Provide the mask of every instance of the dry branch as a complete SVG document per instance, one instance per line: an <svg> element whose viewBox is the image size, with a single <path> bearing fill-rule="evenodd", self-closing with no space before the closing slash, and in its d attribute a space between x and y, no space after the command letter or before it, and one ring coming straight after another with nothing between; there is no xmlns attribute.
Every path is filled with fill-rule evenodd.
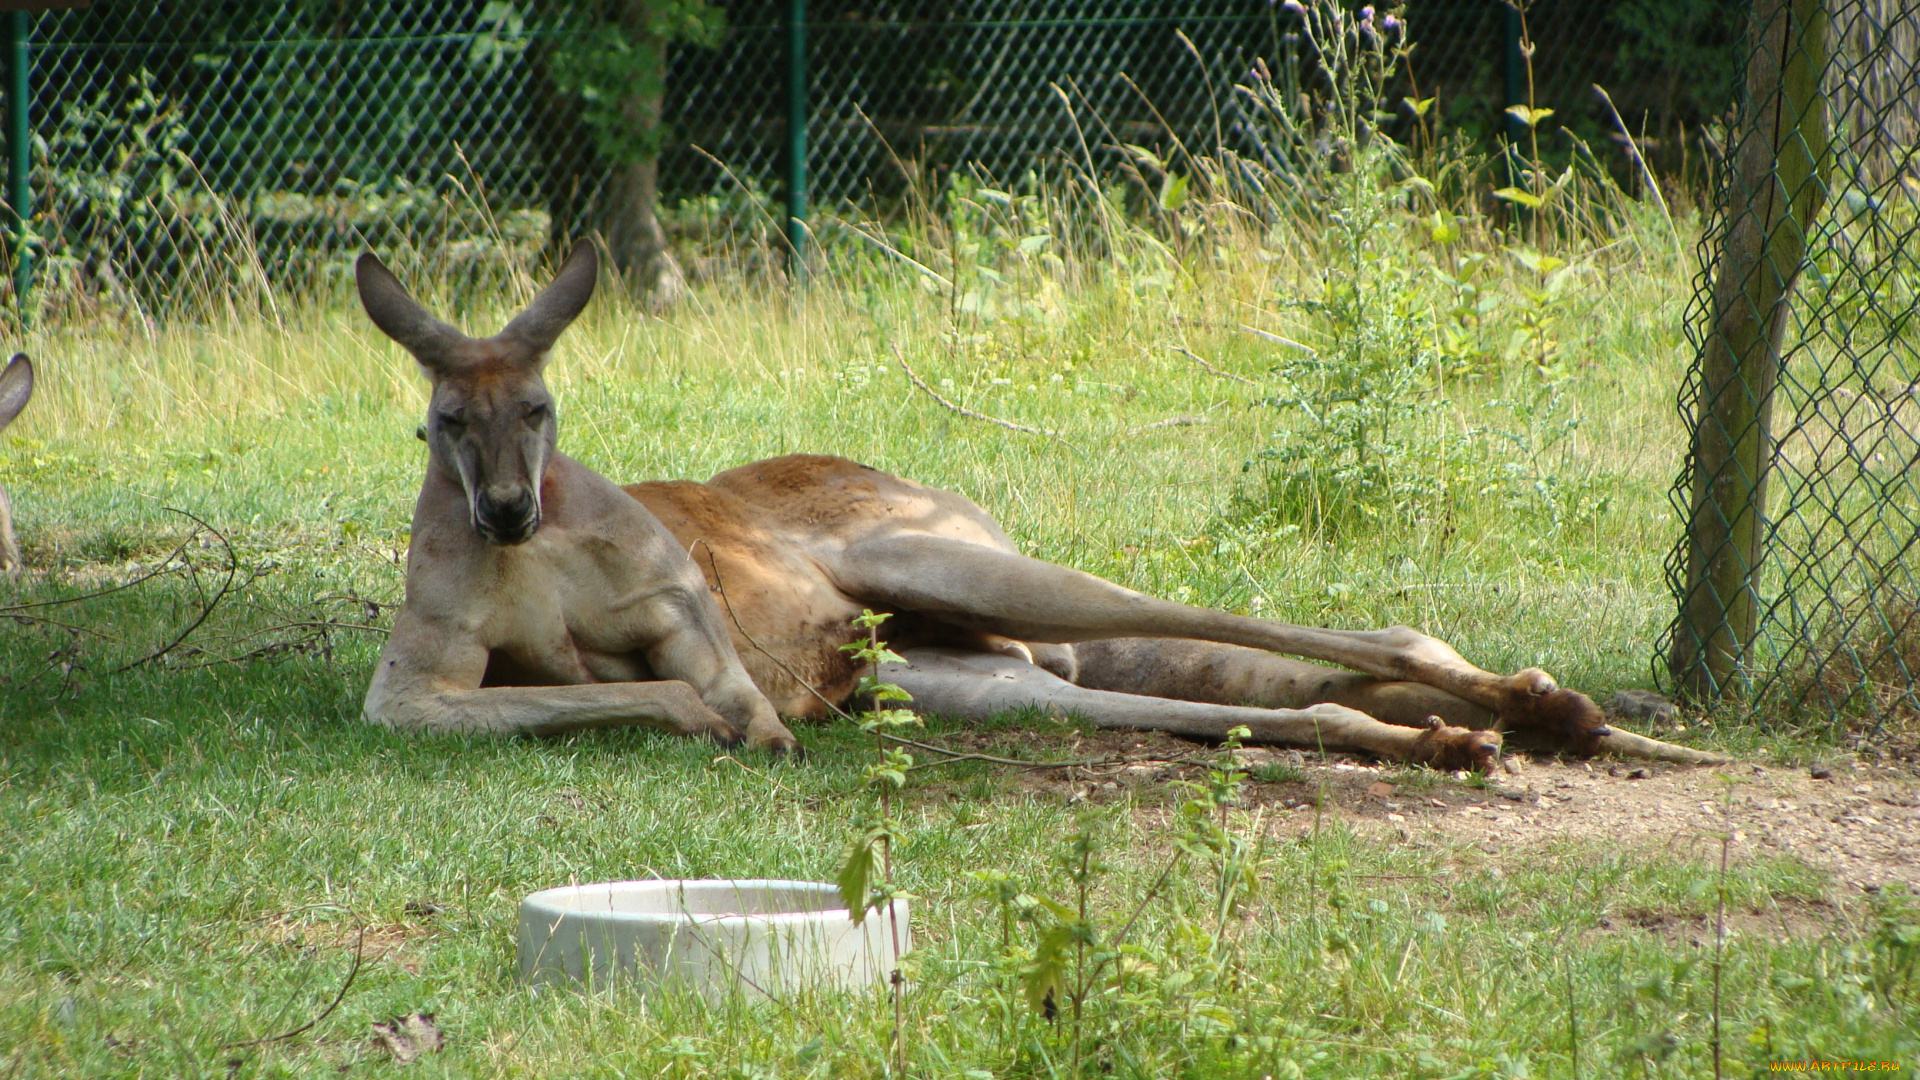
<svg viewBox="0 0 1920 1080"><path fill-rule="evenodd" d="M1170 346L1172 350L1185 356L1205 371L1219 378L1232 381L1251 386L1259 385L1254 380L1229 372L1217 368L1199 356L1183 345L1175 344Z"/></svg>
<svg viewBox="0 0 1920 1080"><path fill-rule="evenodd" d="M1063 437L1056 431L1033 427L997 418L962 406L944 397L933 389L909 366L902 351L896 344L895 349L896 356L903 370L913 384L942 406L965 417L993 424L1013 431L1059 439Z"/></svg>

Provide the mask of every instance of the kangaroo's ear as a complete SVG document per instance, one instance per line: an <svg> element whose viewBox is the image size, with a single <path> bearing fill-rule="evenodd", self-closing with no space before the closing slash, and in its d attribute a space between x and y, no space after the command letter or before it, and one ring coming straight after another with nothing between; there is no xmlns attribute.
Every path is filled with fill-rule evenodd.
<svg viewBox="0 0 1920 1080"><path fill-rule="evenodd" d="M34 376L32 364L23 352L13 356L0 376L0 429L4 429L24 408L29 401L33 390Z"/></svg>
<svg viewBox="0 0 1920 1080"><path fill-rule="evenodd" d="M501 337L514 339L532 348L537 355L545 353L583 309L591 298L597 280L598 256L591 242L579 242L573 248L553 280L533 301L525 311L511 321L501 333Z"/></svg>
<svg viewBox="0 0 1920 1080"><path fill-rule="evenodd" d="M437 319L412 298L396 278L373 253L369 252L360 256L355 265L355 275L362 304L372 321L386 334L411 352L422 365L432 369L445 366L454 348L470 339L455 328Z"/></svg>

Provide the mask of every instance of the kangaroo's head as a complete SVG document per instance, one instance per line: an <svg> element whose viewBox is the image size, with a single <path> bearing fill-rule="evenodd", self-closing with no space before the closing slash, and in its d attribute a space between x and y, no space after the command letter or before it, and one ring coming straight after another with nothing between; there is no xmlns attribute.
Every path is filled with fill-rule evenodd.
<svg viewBox="0 0 1920 1080"><path fill-rule="evenodd" d="M4 430L24 408L31 398L33 390L33 366L25 354L15 354L0 373L0 430ZM0 572L11 573L17 571L21 564L21 556L13 533L10 503L4 489L0 489Z"/></svg>
<svg viewBox="0 0 1920 1080"><path fill-rule="evenodd" d="M472 527L488 542L504 546L524 543L539 529L542 514L541 481L556 444L557 424L553 402L541 374L549 349L591 298L597 275L597 257L591 244L576 245L551 284L495 337L472 339L424 310L373 253L363 254L356 263L356 278L363 305L375 325L414 355L433 385L424 435L430 449L430 466L456 475L465 492Z"/></svg>

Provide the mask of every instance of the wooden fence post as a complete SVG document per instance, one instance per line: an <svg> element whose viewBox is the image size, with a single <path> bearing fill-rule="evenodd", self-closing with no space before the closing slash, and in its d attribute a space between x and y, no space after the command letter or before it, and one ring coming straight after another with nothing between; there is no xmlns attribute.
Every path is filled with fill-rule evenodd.
<svg viewBox="0 0 1920 1080"><path fill-rule="evenodd" d="M1748 42L1751 49L1725 192L1723 239L1714 270L1710 309L1700 353L1701 380L1691 453L1692 486L1686 544L1686 578L1668 664L1681 691L1695 698L1713 698L1736 686L1746 652L1754 642L1760 610L1756 589L1764 555L1766 479L1772 463L1771 412L1790 297L1805 260L1808 228L1823 204L1830 161L1828 114L1821 84L1829 56L1826 0L1754 0Z"/></svg>

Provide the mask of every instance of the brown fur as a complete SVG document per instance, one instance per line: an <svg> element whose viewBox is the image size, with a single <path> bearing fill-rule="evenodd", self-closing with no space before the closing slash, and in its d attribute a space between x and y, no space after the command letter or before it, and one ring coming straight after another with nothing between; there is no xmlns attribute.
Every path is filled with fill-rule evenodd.
<svg viewBox="0 0 1920 1080"><path fill-rule="evenodd" d="M24 408L32 396L34 385L33 366L25 354L15 354L0 373L0 431L4 430ZM0 573L17 574L23 565L13 529L11 503L5 490L0 487Z"/></svg>

